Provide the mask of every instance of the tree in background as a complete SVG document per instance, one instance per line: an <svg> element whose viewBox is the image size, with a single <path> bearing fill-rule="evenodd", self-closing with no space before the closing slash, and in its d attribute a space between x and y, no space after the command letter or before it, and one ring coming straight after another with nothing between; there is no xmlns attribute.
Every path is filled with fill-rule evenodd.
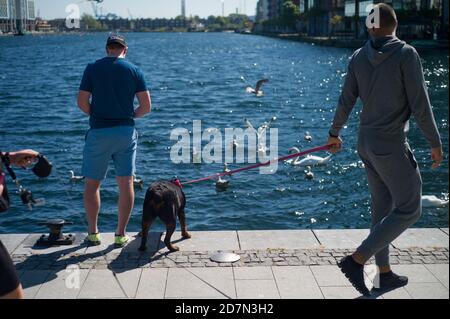
<svg viewBox="0 0 450 319"><path fill-rule="evenodd" d="M94 31L103 31L107 29L105 26L94 17L91 15L87 14L83 14L81 18L81 23L83 27L85 30Z"/></svg>
<svg viewBox="0 0 450 319"><path fill-rule="evenodd" d="M299 7L295 4L294 4L292 0L285 0L283 4L282 10L281 21L282 25L290 28L295 30L297 22L300 18L300 12Z"/></svg>

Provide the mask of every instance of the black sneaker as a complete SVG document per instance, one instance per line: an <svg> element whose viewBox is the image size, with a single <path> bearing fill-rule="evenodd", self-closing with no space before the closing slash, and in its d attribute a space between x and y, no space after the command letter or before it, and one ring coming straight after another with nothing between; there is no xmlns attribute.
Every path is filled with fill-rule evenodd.
<svg viewBox="0 0 450 319"><path fill-rule="evenodd" d="M379 274L379 287L374 287L373 289L377 291L381 291L392 290L406 286L408 283L408 277L404 276L400 276L390 271L391 272Z"/></svg>
<svg viewBox="0 0 450 319"><path fill-rule="evenodd" d="M370 296L371 294L365 284L364 277L364 266L359 264L353 260L352 256L347 256L342 259L338 264L338 266L349 281L358 292L365 296Z"/></svg>

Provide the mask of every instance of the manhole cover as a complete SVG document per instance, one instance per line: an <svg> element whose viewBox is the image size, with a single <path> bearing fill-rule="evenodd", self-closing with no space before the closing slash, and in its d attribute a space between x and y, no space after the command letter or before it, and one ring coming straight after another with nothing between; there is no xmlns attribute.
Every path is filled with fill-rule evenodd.
<svg viewBox="0 0 450 319"><path fill-rule="evenodd" d="M215 262L222 263L232 263L236 262L240 260L240 256L236 254L230 253L218 253L214 255L210 258L210 259Z"/></svg>

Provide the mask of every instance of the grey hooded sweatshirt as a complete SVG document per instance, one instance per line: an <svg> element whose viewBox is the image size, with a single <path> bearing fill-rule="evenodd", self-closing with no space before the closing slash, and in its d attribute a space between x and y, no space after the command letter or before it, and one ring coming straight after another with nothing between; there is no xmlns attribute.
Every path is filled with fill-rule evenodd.
<svg viewBox="0 0 450 319"><path fill-rule="evenodd" d="M400 138L405 136L409 128L409 120L412 114L418 125L432 148L441 146L441 140L433 114L426 86L420 57L414 48L394 36L389 36L373 40L369 40L364 47L356 51L351 57L345 82L338 104L330 134L334 136L338 136L342 128L346 123L358 97L362 100L363 106L360 116L360 133L367 135L371 135L375 137Z"/></svg>

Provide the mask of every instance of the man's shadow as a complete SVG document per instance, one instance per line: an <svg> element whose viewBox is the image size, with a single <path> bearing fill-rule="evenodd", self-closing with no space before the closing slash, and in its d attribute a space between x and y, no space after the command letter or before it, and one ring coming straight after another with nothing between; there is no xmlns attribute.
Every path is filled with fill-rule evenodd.
<svg viewBox="0 0 450 319"><path fill-rule="evenodd" d="M140 242L140 237L135 236L132 241L122 248L117 248L113 242L104 249L95 250L91 252L86 252L87 249L96 247L83 242L76 241L74 245L68 248L46 253L34 254L27 256L25 260L15 263L16 268L21 275L22 285L24 289L40 285L53 280L57 278L57 273L66 269L70 265L78 265L81 269L86 268L82 264L90 260L104 257L104 261L108 269L116 273L120 273L145 266L166 256L169 252L160 251L160 248L165 246L161 240L162 233L158 232L151 232L149 235L149 250L141 253L138 249ZM30 244L27 248L34 250L44 250L50 248ZM31 276L24 277L28 271L42 271L42 274L35 273ZM113 253L117 249L117 256ZM82 235L77 233L77 237Z"/></svg>
<svg viewBox="0 0 450 319"><path fill-rule="evenodd" d="M41 276L37 275L32 277L27 277L27 280L23 281L22 285L24 289L39 285L53 280L57 278L56 273L67 268L70 265L77 265L91 259L103 256L110 252L113 248L113 246L109 246L104 250L87 253L81 252L78 254L73 254L81 249L90 247L87 243L82 243L76 246L73 246L67 249L57 251L46 254L35 254L28 257L23 261L15 264L16 269L23 272L25 274L29 271L39 271L48 272L48 276ZM48 264L49 260L52 264L44 269L39 269L39 265L44 258ZM31 249L45 249L42 247L32 246ZM38 265L37 269L29 266ZM65 259L60 260L61 256ZM70 255L68 258L65 256Z"/></svg>
<svg viewBox="0 0 450 319"><path fill-rule="evenodd" d="M383 296L383 295L401 288L403 287L398 287L400 288L394 288L379 290L381 289L372 289L371 292L371 296L365 297L367 296L361 296L355 299L378 299L378 298Z"/></svg>

